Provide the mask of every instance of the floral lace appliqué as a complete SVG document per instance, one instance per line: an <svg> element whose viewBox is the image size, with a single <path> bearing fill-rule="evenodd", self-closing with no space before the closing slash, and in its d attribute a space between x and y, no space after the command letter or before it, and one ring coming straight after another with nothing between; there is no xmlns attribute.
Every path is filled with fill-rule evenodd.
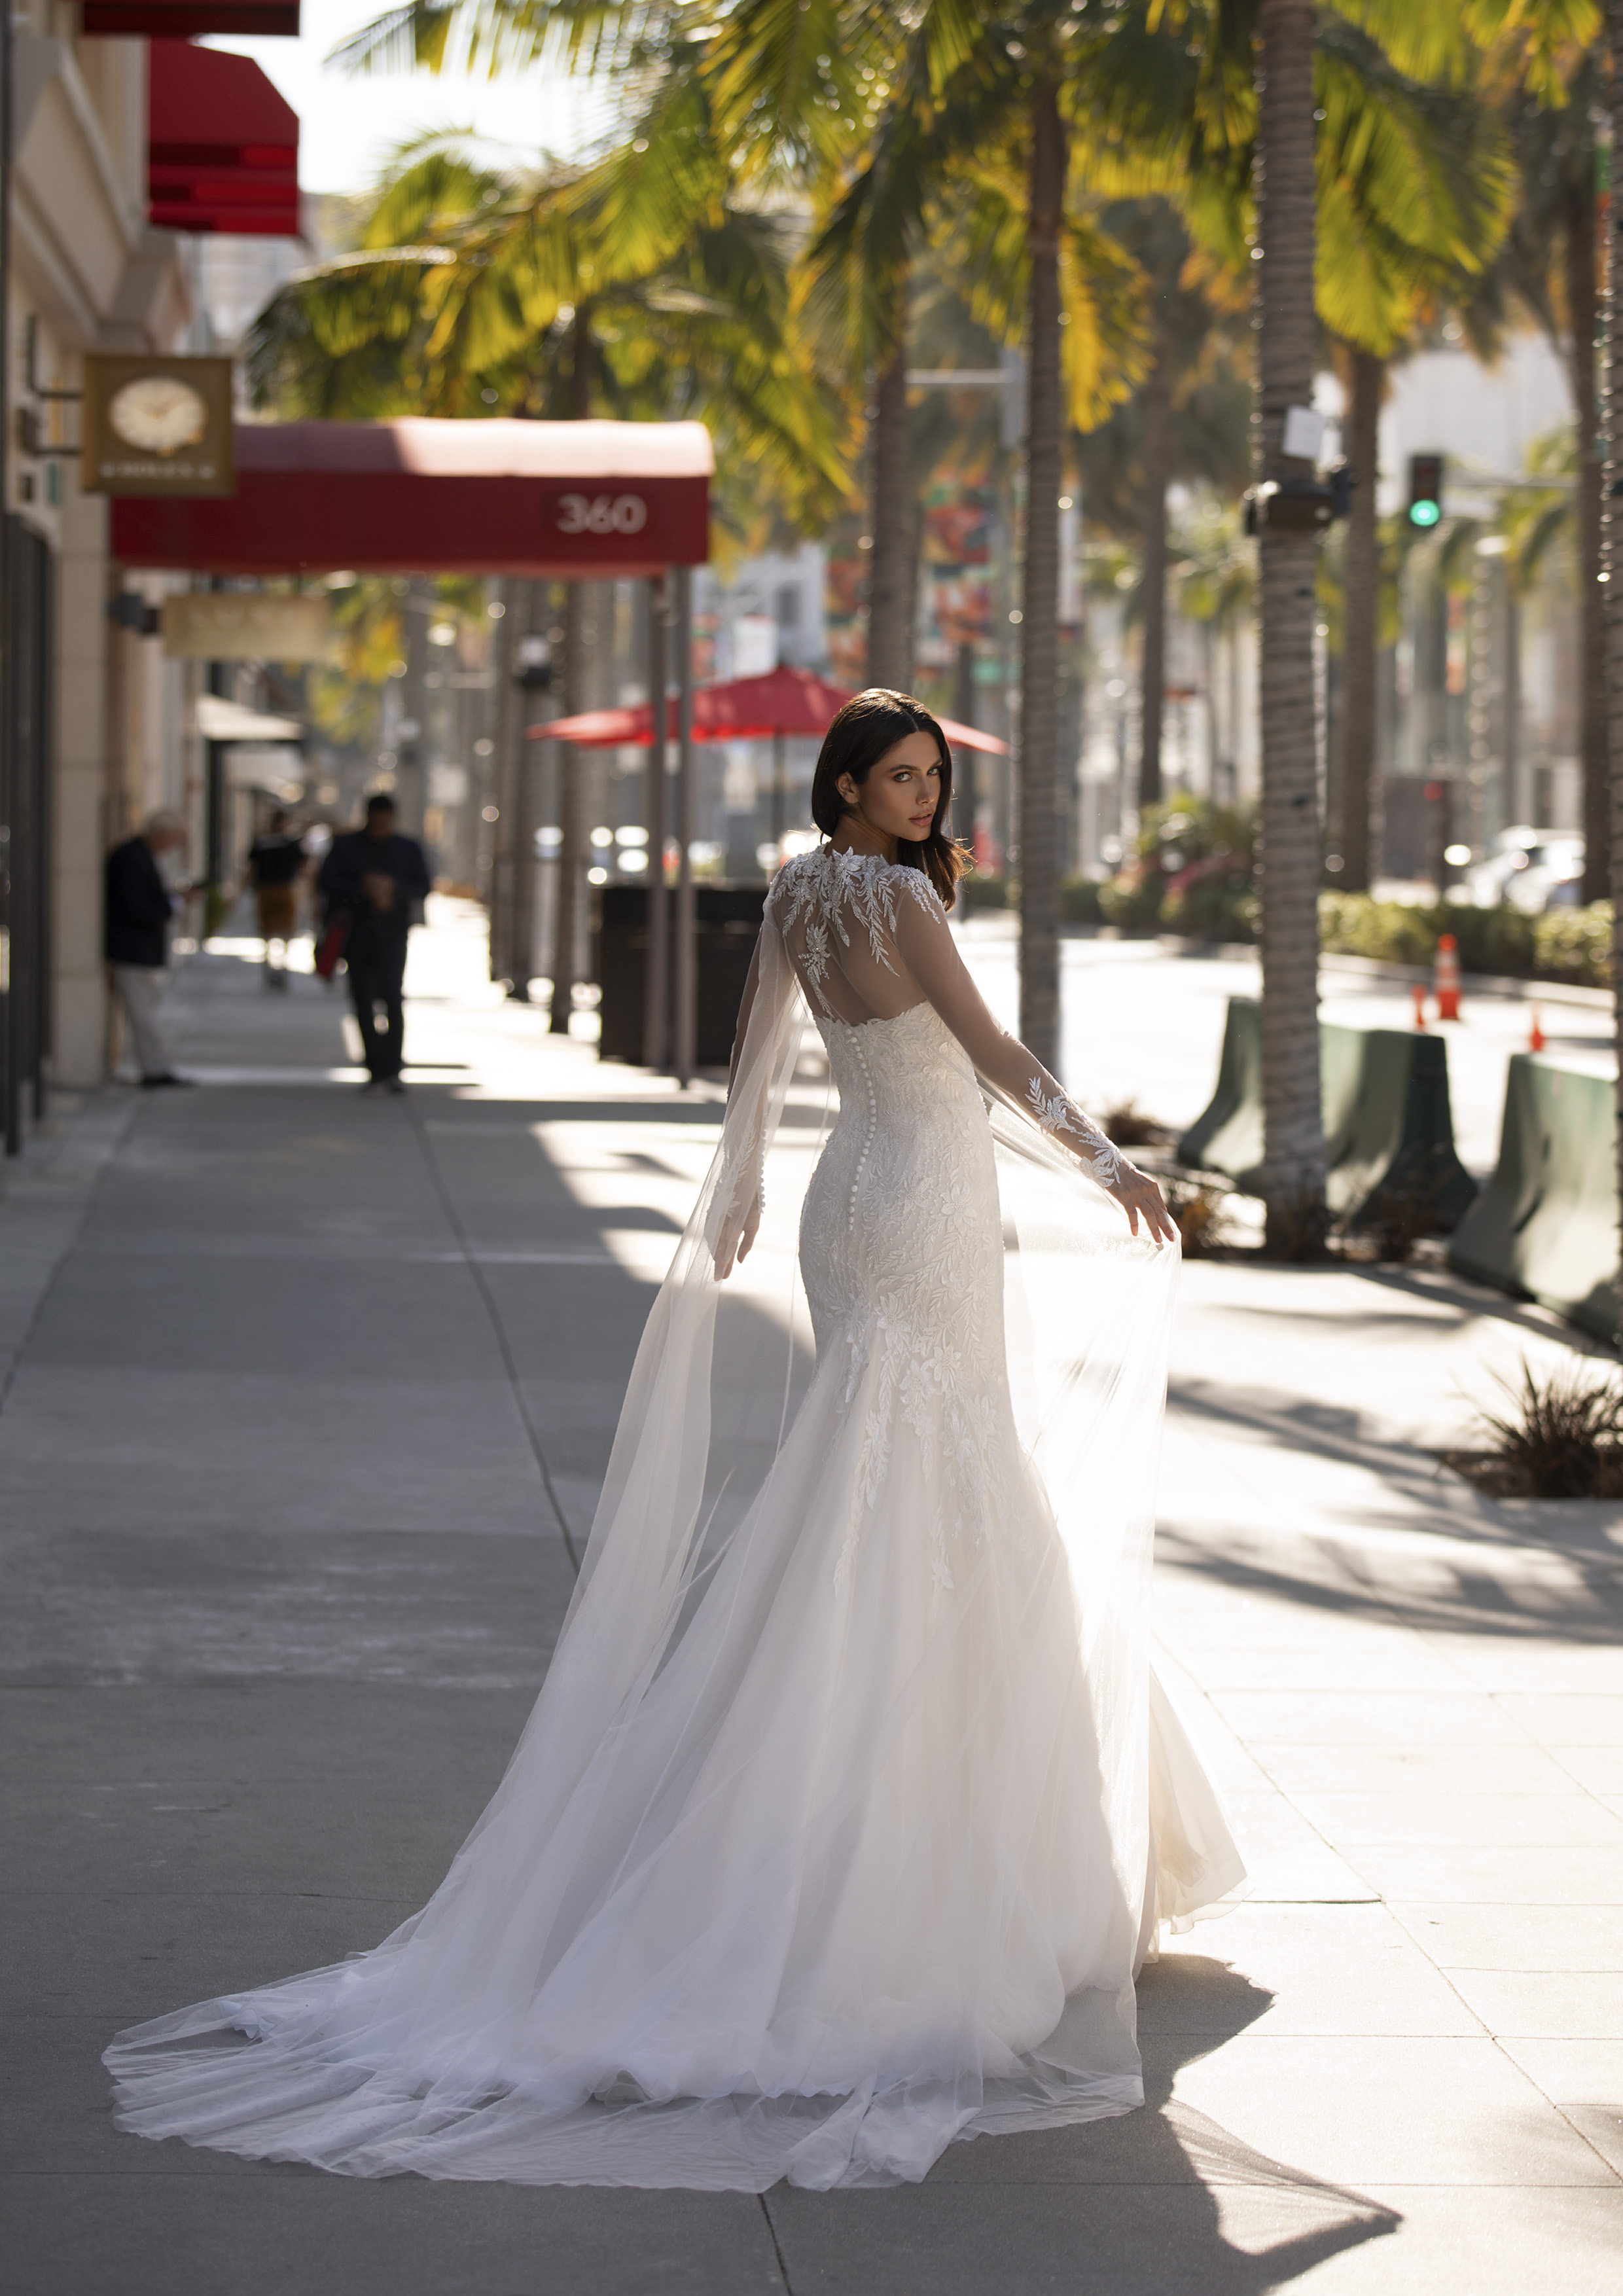
<svg viewBox="0 0 1623 2296"><path fill-rule="evenodd" d="M1041 1076L1031 1078L1027 1096L1038 1128L1047 1135L1063 1135L1083 1144L1085 1152L1079 1160L1095 1179L1107 1187L1116 1185L1123 1168L1123 1160L1114 1143L1061 1091L1046 1094Z"/></svg>
<svg viewBox="0 0 1623 2296"><path fill-rule="evenodd" d="M824 849L792 859L776 876L769 897L768 911L792 952L797 934L802 943L796 955L797 968L818 1004L830 1011L824 987L830 965L835 962L833 941L849 948L852 926L863 931L873 960L894 976L898 970L893 955L898 901L905 896L939 911L939 897L922 870L885 862L880 856Z"/></svg>

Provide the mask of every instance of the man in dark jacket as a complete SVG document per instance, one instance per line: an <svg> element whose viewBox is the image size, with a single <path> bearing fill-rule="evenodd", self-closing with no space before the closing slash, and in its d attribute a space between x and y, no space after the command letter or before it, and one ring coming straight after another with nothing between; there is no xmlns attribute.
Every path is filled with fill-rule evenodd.
<svg viewBox="0 0 1623 2296"><path fill-rule="evenodd" d="M327 902L329 920L337 913L348 919L344 955L352 1000L363 1041L370 1080L365 1091L402 1092L403 1035L402 987L408 937L416 909L431 888L422 848L415 840L396 832L396 810L391 798L378 793L367 800L365 827L335 839L321 867L317 888Z"/></svg>
<svg viewBox="0 0 1623 2296"><path fill-rule="evenodd" d="M141 832L111 850L105 863L104 954L126 1017L143 1087L176 1086L191 1081L174 1073L156 1015L168 955L168 935L174 911L173 898L158 865L158 855L184 843L184 827L174 815L159 811L150 816Z"/></svg>

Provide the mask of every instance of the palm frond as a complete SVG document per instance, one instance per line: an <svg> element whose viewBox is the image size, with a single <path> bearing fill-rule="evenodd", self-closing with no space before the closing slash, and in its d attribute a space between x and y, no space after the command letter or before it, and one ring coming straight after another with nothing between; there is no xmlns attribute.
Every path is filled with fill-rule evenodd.
<svg viewBox="0 0 1623 2296"><path fill-rule="evenodd" d="M325 61L349 73L419 68L438 73L454 65L471 71L482 66L491 78L504 70L540 63L589 73L626 70L644 60L651 42L661 42L676 11L632 0L406 0L338 42Z"/></svg>

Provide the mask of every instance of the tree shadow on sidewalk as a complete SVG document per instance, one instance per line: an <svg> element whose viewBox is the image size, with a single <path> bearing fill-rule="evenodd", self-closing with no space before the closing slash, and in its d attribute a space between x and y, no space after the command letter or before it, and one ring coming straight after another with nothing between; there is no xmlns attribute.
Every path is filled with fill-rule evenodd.
<svg viewBox="0 0 1623 2296"><path fill-rule="evenodd" d="M793 2290L825 2286L885 2290L888 2296L1037 2296L1037 2291L1075 2290L1078 2296L1258 2296L1289 2285L1339 2253L1398 2231L1403 2218L1389 2207L1265 2155L1173 2095L1176 2073L1250 2028L1275 1997L1217 1960L1184 1954L1145 1969L1139 1985L1145 2109L1081 2126L953 2145L922 2185L823 2195L778 2185L765 2202Z"/></svg>

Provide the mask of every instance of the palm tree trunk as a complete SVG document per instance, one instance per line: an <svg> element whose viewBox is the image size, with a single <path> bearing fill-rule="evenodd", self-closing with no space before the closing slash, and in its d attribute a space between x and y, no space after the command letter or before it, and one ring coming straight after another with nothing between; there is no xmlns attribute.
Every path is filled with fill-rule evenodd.
<svg viewBox="0 0 1623 2296"><path fill-rule="evenodd" d="M1067 158L1055 84L1040 79L1032 102L1029 222L1028 405L1026 535L1021 633L1022 664L1019 773L1021 906L1020 1022L1022 1040L1051 1071L1059 1067L1059 964L1057 895L1056 754L1058 739L1059 496L1062 478L1061 310L1058 258Z"/></svg>
<svg viewBox="0 0 1623 2296"><path fill-rule="evenodd" d="M1598 316L1596 222L1592 170L1587 170L1570 200L1565 234L1566 291L1570 336L1568 363L1578 438L1578 500L1580 597L1579 738L1582 784L1582 816L1587 849L1581 895L1586 902L1605 898L1608 887L1608 752L1606 723L1605 615L1600 581L1603 507L1595 346Z"/></svg>
<svg viewBox="0 0 1623 2296"><path fill-rule="evenodd" d="M572 743L557 744L560 837L556 863L550 1033L568 1033L572 1005L587 848L586 779L583 757ZM586 587L577 579L566 586L563 708L566 717L586 709L587 652L594 633ZM574 321L571 420L587 420L591 414L593 346L588 309L584 303L578 306Z"/></svg>
<svg viewBox="0 0 1623 2296"><path fill-rule="evenodd" d="M914 545L907 397L906 324L878 379L871 441L873 456L867 676L871 685L906 692L912 678L911 577L909 561Z"/></svg>
<svg viewBox="0 0 1623 2296"><path fill-rule="evenodd" d="M1263 980L1261 1021L1265 1138L1262 1181L1269 1250L1295 1258L1318 1250L1326 1223L1317 1000L1319 841L1314 663L1316 534L1264 524L1260 543L1260 707L1262 752L1259 935ZM1257 162L1257 240L1262 255L1259 303L1260 477L1278 481L1300 473L1282 455L1286 408L1310 403L1315 348L1316 206L1312 0L1259 0L1258 20L1260 78Z"/></svg>
<svg viewBox="0 0 1623 2296"><path fill-rule="evenodd" d="M1618 1074L1615 1146L1618 1204L1623 1219L1623 496L1617 491L1623 487L1623 201L1615 192L1609 204L1609 244L1605 297L1606 484L1603 500L1607 513L1603 536L1608 577L1603 603L1609 748L1608 821L1610 890L1613 908L1612 973ZM1609 90L1613 152L1623 152L1623 0L1610 0L1608 24L1611 65Z"/></svg>
<svg viewBox="0 0 1623 2296"><path fill-rule="evenodd" d="M1164 709L1167 567L1166 497L1171 477L1173 435L1170 365L1163 324L1158 320L1154 361L1140 393L1143 504L1141 597L1142 628L1141 742L1136 803L1140 809L1160 802L1163 794L1161 753Z"/></svg>
<svg viewBox="0 0 1623 2296"><path fill-rule="evenodd" d="M1376 506L1379 416L1386 363L1371 354L1355 348L1350 351L1351 381L1348 455L1354 478L1345 542L1341 707L1332 780L1330 842L1343 862L1334 883L1340 891L1368 891L1371 874L1373 774L1378 630L1379 564Z"/></svg>

